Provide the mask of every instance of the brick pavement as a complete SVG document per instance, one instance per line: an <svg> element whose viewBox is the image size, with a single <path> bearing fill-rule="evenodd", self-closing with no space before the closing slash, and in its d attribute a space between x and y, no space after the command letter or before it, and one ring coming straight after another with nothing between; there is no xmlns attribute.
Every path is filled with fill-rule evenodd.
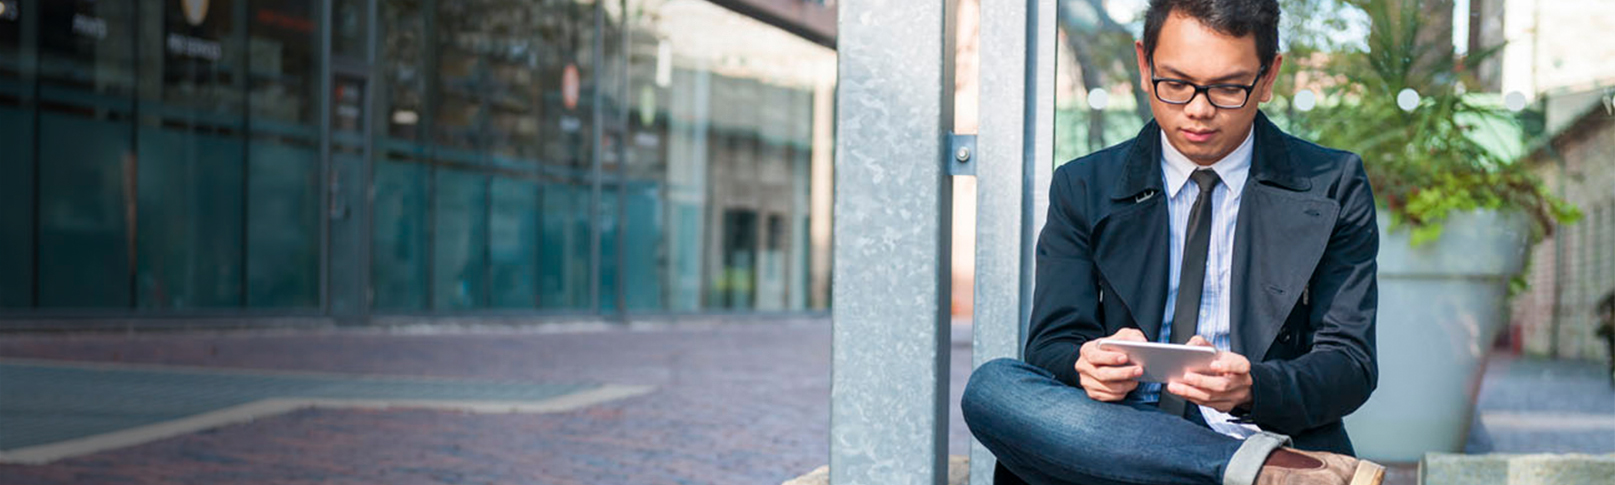
<svg viewBox="0 0 1615 485"><path fill-rule="evenodd" d="M38 466L0 465L0 482L8 485L129 483L216 484L526 483L545 484L771 484L799 475L827 462L830 327L825 318L708 325L678 325L555 332L531 330L399 333L372 330L48 335L9 335L0 340L0 357L200 366L227 369L269 369L532 383L588 383L656 386L653 393L563 413L494 415L422 410L305 410ZM1577 416L1615 416L1615 401L1608 404L1577 370L1589 364L1523 363L1501 360L1492 365L1482 389L1482 411L1544 411L1523 403L1547 401L1518 397L1557 385L1556 401L1578 401ZM955 405L969 366L968 327L955 325L950 453L964 455L968 438ZM1564 445L1554 433L1520 439L1536 420L1488 430L1499 451L1530 451Z"/></svg>
<svg viewBox="0 0 1615 485"><path fill-rule="evenodd" d="M679 326L648 330L613 330L564 333L488 333L464 335L400 335L372 332L336 332L13 336L0 341L0 356L196 366L440 377L542 383L601 383L657 386L657 392L565 413L534 415L467 415L436 411L309 410L38 466L0 465L0 484L100 483L436 483L741 484L778 483L828 461L829 325L823 319L782 323Z"/></svg>

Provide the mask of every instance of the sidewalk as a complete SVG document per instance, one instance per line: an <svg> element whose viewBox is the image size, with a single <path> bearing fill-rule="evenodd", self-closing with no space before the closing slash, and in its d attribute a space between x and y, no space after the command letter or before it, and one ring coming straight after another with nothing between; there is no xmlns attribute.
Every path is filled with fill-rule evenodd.
<svg viewBox="0 0 1615 485"><path fill-rule="evenodd" d="M156 439L59 458L42 465L0 464L0 484L136 483L211 484L535 483L554 484L776 484L828 462L830 327L827 319L640 326L580 326L509 328L432 327L401 331L357 330L49 335L7 335L0 343L0 451L209 415L218 419ZM1593 364L1494 359L1483 382L1472 451L1615 453L1615 394ZM954 325L949 453L967 455L969 438L955 405L970 367L969 325ZM222 411L264 401L284 403L268 412L236 413Z"/></svg>
<svg viewBox="0 0 1615 485"><path fill-rule="evenodd" d="M75 391L53 390L62 398L72 391L106 405L98 409L32 408L55 428L87 428L112 420L141 422L162 418L152 413L152 402L188 400L183 391L229 401L241 393L278 394L295 385L243 386L227 383L286 379L285 372L313 372L340 391L374 393L353 384L367 379L392 381L391 398L427 399L449 387L460 398L545 398L581 386L651 386L654 391L565 412L496 414L430 409L303 409L38 465L0 464L2 484L408 484L423 483L672 484L774 484L828 460L829 321L768 322L754 324L678 325L645 330L587 329L562 333L513 330L455 334L452 330L400 335L366 331L10 336L0 340L0 361L15 374L19 358L143 364L124 377L184 384L171 386L137 385L113 388L87 381ZM0 411L14 417L32 400L10 397L22 383L7 379L0 386ZM185 383L194 369L164 369L148 365L206 367L215 381ZM72 372L74 366L58 366L49 372Z"/></svg>

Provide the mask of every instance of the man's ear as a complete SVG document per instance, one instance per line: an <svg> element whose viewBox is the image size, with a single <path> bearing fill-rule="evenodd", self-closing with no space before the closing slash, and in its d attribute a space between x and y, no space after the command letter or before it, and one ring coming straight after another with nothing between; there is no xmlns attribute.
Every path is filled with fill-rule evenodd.
<svg viewBox="0 0 1615 485"><path fill-rule="evenodd" d="M1265 103L1271 100L1273 92L1273 88L1281 70L1284 58L1282 54L1277 54L1268 69L1267 74L1261 82L1260 88L1260 101Z"/></svg>
<svg viewBox="0 0 1615 485"><path fill-rule="evenodd" d="M1140 75L1140 88L1146 93L1150 93L1153 88L1153 84L1150 80L1150 74L1147 55L1142 41L1135 41L1135 50L1137 65Z"/></svg>

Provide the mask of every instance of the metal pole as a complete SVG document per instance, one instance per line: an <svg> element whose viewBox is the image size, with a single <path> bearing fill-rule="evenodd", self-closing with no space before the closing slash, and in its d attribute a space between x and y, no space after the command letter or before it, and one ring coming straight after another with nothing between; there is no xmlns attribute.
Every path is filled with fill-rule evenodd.
<svg viewBox="0 0 1615 485"><path fill-rule="evenodd" d="M1030 311L1035 233L1041 224L1038 193L1046 193L1051 167L1055 28L1054 0L982 0L980 21L981 72L977 172L977 213L973 335L973 368L1000 357L1019 358ZM970 483L984 485L992 483L995 457L979 443L971 440Z"/></svg>
<svg viewBox="0 0 1615 485"><path fill-rule="evenodd" d="M333 87L332 72L333 0L322 0L319 5L319 84L318 109L320 173L319 179L320 209L320 276L319 281L321 314L328 316L332 315L331 280L332 259L330 239L332 231L329 213L332 197L329 190L333 164L331 158L332 101L331 96Z"/></svg>
<svg viewBox="0 0 1615 485"><path fill-rule="evenodd" d="M594 84L591 94L591 116L590 155L591 159L589 211L589 266L589 312L601 315L600 301L602 237L601 221L603 161L601 152L604 148L604 80L606 76L604 49L604 17L603 2L597 0L594 4L594 25L591 54L591 68Z"/></svg>
<svg viewBox="0 0 1615 485"><path fill-rule="evenodd" d="M951 180L946 169L948 133L953 124L953 7L950 0L912 1L843 2L838 9L838 96L834 215L834 258L830 471L833 484L943 484L946 480L949 339L948 322Z"/></svg>

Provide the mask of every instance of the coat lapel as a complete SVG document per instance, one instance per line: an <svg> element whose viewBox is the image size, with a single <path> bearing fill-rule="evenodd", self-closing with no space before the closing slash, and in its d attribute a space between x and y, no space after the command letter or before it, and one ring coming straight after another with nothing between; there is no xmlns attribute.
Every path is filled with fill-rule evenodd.
<svg viewBox="0 0 1615 485"><path fill-rule="evenodd" d="M1138 134L1127 156L1124 171L1111 193L1110 211L1094 224L1090 238L1093 243L1095 265L1111 288L1114 297L1119 299L1128 310L1138 328L1152 341L1157 340L1163 316L1168 280L1170 234L1160 164L1160 138L1158 126L1152 120Z"/></svg>
<svg viewBox="0 0 1615 485"><path fill-rule="evenodd" d="M1259 113L1256 122L1256 146L1249 178L1243 191L1235 237L1231 281L1231 321L1236 328L1232 333L1231 349L1254 361L1262 359L1304 290L1327 245L1340 206L1334 200L1306 193L1312 187L1309 179L1297 175L1297 164L1305 162L1291 159L1286 136Z"/></svg>

